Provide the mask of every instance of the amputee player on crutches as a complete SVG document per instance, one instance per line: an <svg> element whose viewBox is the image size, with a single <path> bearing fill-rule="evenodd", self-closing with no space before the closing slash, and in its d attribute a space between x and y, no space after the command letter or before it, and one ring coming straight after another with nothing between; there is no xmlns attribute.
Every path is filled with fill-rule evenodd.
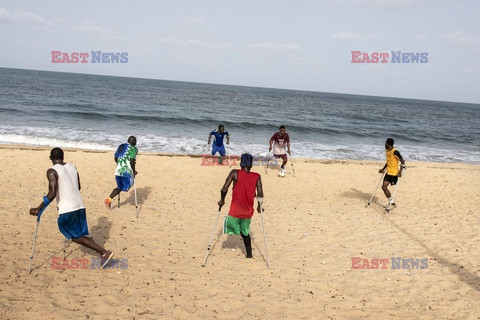
<svg viewBox="0 0 480 320"><path fill-rule="evenodd" d="M387 169L383 182L382 189L389 202L388 208L391 206L396 206L394 199L388 189L388 185L390 184L393 186L397 184L398 178L402 176L402 172L405 167L405 162L400 153L397 149L393 147L394 143L394 139L388 138L385 143L386 155L386 163L383 168L379 170L379 173L383 173ZM399 167L399 162L401 163L400 168Z"/></svg>
<svg viewBox="0 0 480 320"><path fill-rule="evenodd" d="M290 146L290 141L288 133L286 133L286 129L283 125L279 127L279 132L276 132L271 138L269 142L269 152L273 151L272 150L272 144L275 158L281 158L282 160L281 170L285 170L285 166L288 160L286 154L291 155Z"/></svg>
<svg viewBox="0 0 480 320"><path fill-rule="evenodd" d="M220 155L218 164L222 164L223 158L224 156L225 158L226 152L225 147L223 143L224 138L226 135L226 143L228 146L229 142L229 137L230 139L229 133L225 130L223 125L219 125L217 129L209 133L208 140L208 145L210 145L211 141L211 137L214 136L214 139L211 153L213 157L218 152Z"/></svg>
<svg viewBox="0 0 480 320"><path fill-rule="evenodd" d="M117 149L114 156L114 159L116 163L115 177L117 185L113 190L109 196L104 201L106 207L109 208L111 207L112 200L115 196L119 195L118 202L118 207L120 204L120 192L122 191L127 192L133 186L135 177L138 173L135 168L136 164L136 157L138 153L138 149L136 147L137 140L135 136L130 136L127 141L127 143L121 144Z"/></svg>
<svg viewBox="0 0 480 320"><path fill-rule="evenodd" d="M64 151L59 148L53 148L50 153L50 159L53 165L47 172L47 177L49 184L49 190L47 195L38 207L30 209L30 214L35 216L39 214L43 208L56 198L58 207L58 226L60 231L66 238L84 246L94 250L101 255L101 267L104 268L113 256L113 252L106 250L100 246L91 238L87 237L89 234L87 222L85 205L80 193L81 186L79 176L75 166L71 163L64 163Z"/></svg>
<svg viewBox="0 0 480 320"><path fill-rule="evenodd" d="M254 201L256 196L258 201L257 212L260 212L261 208L260 204L264 198L262 184L260 174L251 171L253 163L253 156L250 154L242 154L240 166L240 170L235 169L230 172L221 191L221 199L218 203L220 209L225 203L225 198L232 181L234 185L233 188L232 200L229 212L224 221L224 234L232 234L241 235L245 245L247 258L252 258L252 252L250 232L250 224L254 211Z"/></svg>

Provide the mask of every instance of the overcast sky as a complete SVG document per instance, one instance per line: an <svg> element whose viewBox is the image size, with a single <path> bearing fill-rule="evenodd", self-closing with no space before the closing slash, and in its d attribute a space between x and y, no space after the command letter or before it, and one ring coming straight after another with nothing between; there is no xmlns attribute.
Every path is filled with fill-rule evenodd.
<svg viewBox="0 0 480 320"><path fill-rule="evenodd" d="M261 1L198 0L180 1L0 1L0 66L18 68L214 83L412 98L480 103L480 0L367 0L285 1L277 0ZM51 64L51 51L74 52L89 52L93 50L105 52L128 52L128 64ZM428 64L351 64L351 51L374 52L428 52Z"/></svg>

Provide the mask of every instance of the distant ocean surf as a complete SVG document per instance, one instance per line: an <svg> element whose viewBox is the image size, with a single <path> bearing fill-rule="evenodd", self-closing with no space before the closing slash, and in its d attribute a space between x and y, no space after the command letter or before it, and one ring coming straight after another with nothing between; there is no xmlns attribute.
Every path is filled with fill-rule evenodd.
<svg viewBox="0 0 480 320"><path fill-rule="evenodd" d="M222 123L230 134L232 155L247 151L257 155L267 155L268 141L279 125L285 125L292 141L292 155L296 157L326 159L384 160L384 140L392 136L406 161L456 162L480 164L480 105L458 103L337 94L208 84L88 75L0 68L0 143L55 146L103 150L112 150L130 135L137 135L139 151L164 152L178 154L205 154L208 133Z"/></svg>

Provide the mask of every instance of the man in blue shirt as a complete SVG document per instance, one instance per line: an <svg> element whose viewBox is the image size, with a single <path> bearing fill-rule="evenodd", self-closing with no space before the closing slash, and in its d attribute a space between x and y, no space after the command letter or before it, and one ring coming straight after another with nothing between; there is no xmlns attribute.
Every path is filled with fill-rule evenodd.
<svg viewBox="0 0 480 320"><path fill-rule="evenodd" d="M229 144L229 135L227 131L226 132L223 125L219 125L218 129L215 130L210 133L208 139L208 143L210 146L212 134L214 137L214 141L212 147L212 156L213 156L218 152L220 153L219 162L220 165L222 162L222 157L224 157L226 152L225 151L225 147L223 143L223 140L226 135L226 143Z"/></svg>

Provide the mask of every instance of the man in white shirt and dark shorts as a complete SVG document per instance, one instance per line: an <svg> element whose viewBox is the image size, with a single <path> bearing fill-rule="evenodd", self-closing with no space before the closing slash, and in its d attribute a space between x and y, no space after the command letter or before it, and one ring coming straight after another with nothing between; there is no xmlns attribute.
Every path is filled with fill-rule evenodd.
<svg viewBox="0 0 480 320"><path fill-rule="evenodd" d="M81 196L80 191L81 187L78 172L73 164L64 162L64 153L62 149L58 148L52 148L50 155L50 159L54 165L47 171L47 178L49 182L49 191L47 195L39 206L30 210L30 214L36 216L42 208L43 208L56 198L57 202L59 216L58 217L58 226L60 231L66 238L96 251L101 255L101 267L104 268L113 256L112 252L107 250L95 243L93 239L87 236L89 235L86 215L85 205Z"/></svg>

